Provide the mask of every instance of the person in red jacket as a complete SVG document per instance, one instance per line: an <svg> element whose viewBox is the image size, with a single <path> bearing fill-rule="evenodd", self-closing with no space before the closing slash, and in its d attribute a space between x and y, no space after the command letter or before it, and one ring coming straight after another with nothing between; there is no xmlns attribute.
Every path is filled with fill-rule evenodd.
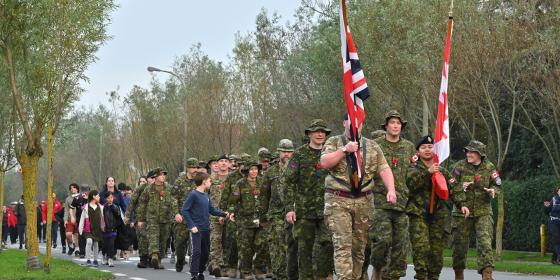
<svg viewBox="0 0 560 280"><path fill-rule="evenodd" d="M62 207L62 205L59 200L56 199L56 194L52 192L53 204L52 220L51 231L52 244L53 248L57 248L57 237L59 221L56 218L55 213L61 211ZM42 223L44 227L47 223L47 203L43 203L45 204L41 204L42 210L41 208L42 219Z"/></svg>

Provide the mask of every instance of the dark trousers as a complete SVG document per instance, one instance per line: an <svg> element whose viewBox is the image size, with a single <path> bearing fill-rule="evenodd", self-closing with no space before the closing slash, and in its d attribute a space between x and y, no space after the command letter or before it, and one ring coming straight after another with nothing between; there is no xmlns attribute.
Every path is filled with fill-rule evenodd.
<svg viewBox="0 0 560 280"><path fill-rule="evenodd" d="M548 227L549 233L549 241L551 245L553 253L552 256L552 261L558 261L560 258L560 222L554 221L549 221Z"/></svg>
<svg viewBox="0 0 560 280"><path fill-rule="evenodd" d="M24 246L25 246L25 233L26 225L24 224L18 224L17 226L18 236L20 248Z"/></svg>
<svg viewBox="0 0 560 280"><path fill-rule="evenodd" d="M9 229L10 240L11 244L16 244L18 236L18 232L17 225L14 227Z"/></svg>
<svg viewBox="0 0 560 280"><path fill-rule="evenodd" d="M102 251L104 256L105 256L108 258L114 258L116 254L115 245L115 241L116 237L103 237Z"/></svg>
<svg viewBox="0 0 560 280"><path fill-rule="evenodd" d="M6 243L7 241L8 236L10 228L9 230L9 228L5 223L2 227L2 242ZM6 223L8 222L4 220L3 222Z"/></svg>
<svg viewBox="0 0 560 280"><path fill-rule="evenodd" d="M51 241L53 245L55 245L57 244L58 232L58 227L59 223L54 221L52 221L51 228ZM46 240L46 236L45 234L45 238Z"/></svg>
<svg viewBox="0 0 560 280"><path fill-rule="evenodd" d="M86 240L85 235L79 235L78 239L79 247L79 251L81 255L85 255L86 249L85 251L86 245Z"/></svg>
<svg viewBox="0 0 560 280"><path fill-rule="evenodd" d="M191 233L191 240L192 252L190 270L191 276L198 273L202 273L205 271L209 256L210 244L210 231L200 231L197 233Z"/></svg>
<svg viewBox="0 0 560 280"><path fill-rule="evenodd" d="M66 247L66 242L65 227L63 222L59 222L59 230L61 242L61 245L64 247Z"/></svg>

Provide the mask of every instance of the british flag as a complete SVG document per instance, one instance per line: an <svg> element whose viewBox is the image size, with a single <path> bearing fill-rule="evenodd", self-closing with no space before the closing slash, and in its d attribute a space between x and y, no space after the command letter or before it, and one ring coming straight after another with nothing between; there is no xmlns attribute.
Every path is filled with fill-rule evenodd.
<svg viewBox="0 0 560 280"><path fill-rule="evenodd" d="M369 96L368 88L365 76L358 58L357 49L354 43L348 24L346 12L346 0L341 0L339 13L340 17L341 54L342 60L343 81L344 93L344 98L349 119L351 123L350 136L352 141L359 141L360 137L359 133L365 118L365 112L363 103ZM362 176L361 165L361 155L357 151L352 157L352 169L355 176L361 181ZM357 189L359 186L357 180L353 180L354 185Z"/></svg>

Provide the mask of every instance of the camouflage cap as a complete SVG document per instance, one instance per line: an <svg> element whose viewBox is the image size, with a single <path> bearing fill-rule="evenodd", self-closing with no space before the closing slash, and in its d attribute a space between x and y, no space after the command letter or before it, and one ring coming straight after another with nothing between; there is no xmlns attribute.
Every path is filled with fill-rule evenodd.
<svg viewBox="0 0 560 280"><path fill-rule="evenodd" d="M254 160L251 160L247 161L243 168L243 171L246 172L250 169L250 167L254 166L258 167L259 170L262 170L262 165L256 161Z"/></svg>
<svg viewBox="0 0 560 280"><path fill-rule="evenodd" d="M372 139L375 139L380 137L385 136L386 132L385 130L376 130L372 132L371 131L371 135Z"/></svg>
<svg viewBox="0 0 560 280"><path fill-rule="evenodd" d="M157 167L155 168L151 171L149 172L153 172L153 173L152 177L156 177L162 174L163 174L167 175L167 171L160 167Z"/></svg>
<svg viewBox="0 0 560 280"><path fill-rule="evenodd" d="M199 166L199 160L197 158L191 157L192 158L188 158L186 162L186 167L189 168L198 168Z"/></svg>
<svg viewBox="0 0 560 280"><path fill-rule="evenodd" d="M463 148L465 149L463 149L465 153L470 151L473 152L477 152L479 153L481 157L486 157L486 145L481 142L477 140L471 140L468 145Z"/></svg>
<svg viewBox="0 0 560 280"><path fill-rule="evenodd" d="M288 139L281 139L279 143L277 149L277 151L293 152L294 150L294 146L292 141Z"/></svg>
<svg viewBox="0 0 560 280"><path fill-rule="evenodd" d="M385 116L385 120L384 123L381 124L381 129L385 130L385 126L386 126L390 118L398 118L400 121L402 125L402 129L404 129L406 127L407 121L403 119L400 113L396 110L391 110L387 112Z"/></svg>
<svg viewBox="0 0 560 280"><path fill-rule="evenodd" d="M208 168L208 166L207 162L203 161L199 161L198 164L198 168Z"/></svg>
<svg viewBox="0 0 560 280"><path fill-rule="evenodd" d="M212 155L214 156L211 156L207 162L206 161L205 165L209 165L210 163L214 161L218 161L220 157L221 156L216 155Z"/></svg>
<svg viewBox="0 0 560 280"><path fill-rule="evenodd" d="M149 170L146 176L147 178L151 178L155 177L155 172L154 174L155 169L150 169L152 170Z"/></svg>
<svg viewBox="0 0 560 280"><path fill-rule="evenodd" d="M249 161L252 160L252 156L246 153L242 153L244 154L241 154L240 160L238 161L240 164L244 164Z"/></svg>
<svg viewBox="0 0 560 280"><path fill-rule="evenodd" d="M229 160L234 160L238 161L240 159L237 155L233 154L230 154L228 157Z"/></svg>
<svg viewBox="0 0 560 280"><path fill-rule="evenodd" d="M328 136L331 132L331 129L327 128L326 122L324 120L320 119L316 119L312 120L310 125L305 129L305 133L307 134L311 132L320 131L324 131Z"/></svg>
<svg viewBox="0 0 560 280"><path fill-rule="evenodd" d="M262 161L262 160L266 160L270 161L272 159L272 155L270 151L266 148L262 147L258 149L258 159Z"/></svg>

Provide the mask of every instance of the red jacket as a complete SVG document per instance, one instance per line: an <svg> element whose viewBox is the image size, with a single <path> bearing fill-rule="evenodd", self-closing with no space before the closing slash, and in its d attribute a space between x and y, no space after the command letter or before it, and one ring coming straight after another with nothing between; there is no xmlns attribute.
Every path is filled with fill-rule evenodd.
<svg viewBox="0 0 560 280"><path fill-rule="evenodd" d="M15 215L15 214L11 208L7 207L6 211L7 215L7 219L8 227L11 228L15 228L17 225L17 218Z"/></svg>
<svg viewBox="0 0 560 280"><path fill-rule="evenodd" d="M56 220L55 213L61 210L62 209L62 205L59 200L56 199L53 204L55 205L53 207L52 220L56 222ZM45 203L41 205L42 222L46 224L47 220L47 203Z"/></svg>

